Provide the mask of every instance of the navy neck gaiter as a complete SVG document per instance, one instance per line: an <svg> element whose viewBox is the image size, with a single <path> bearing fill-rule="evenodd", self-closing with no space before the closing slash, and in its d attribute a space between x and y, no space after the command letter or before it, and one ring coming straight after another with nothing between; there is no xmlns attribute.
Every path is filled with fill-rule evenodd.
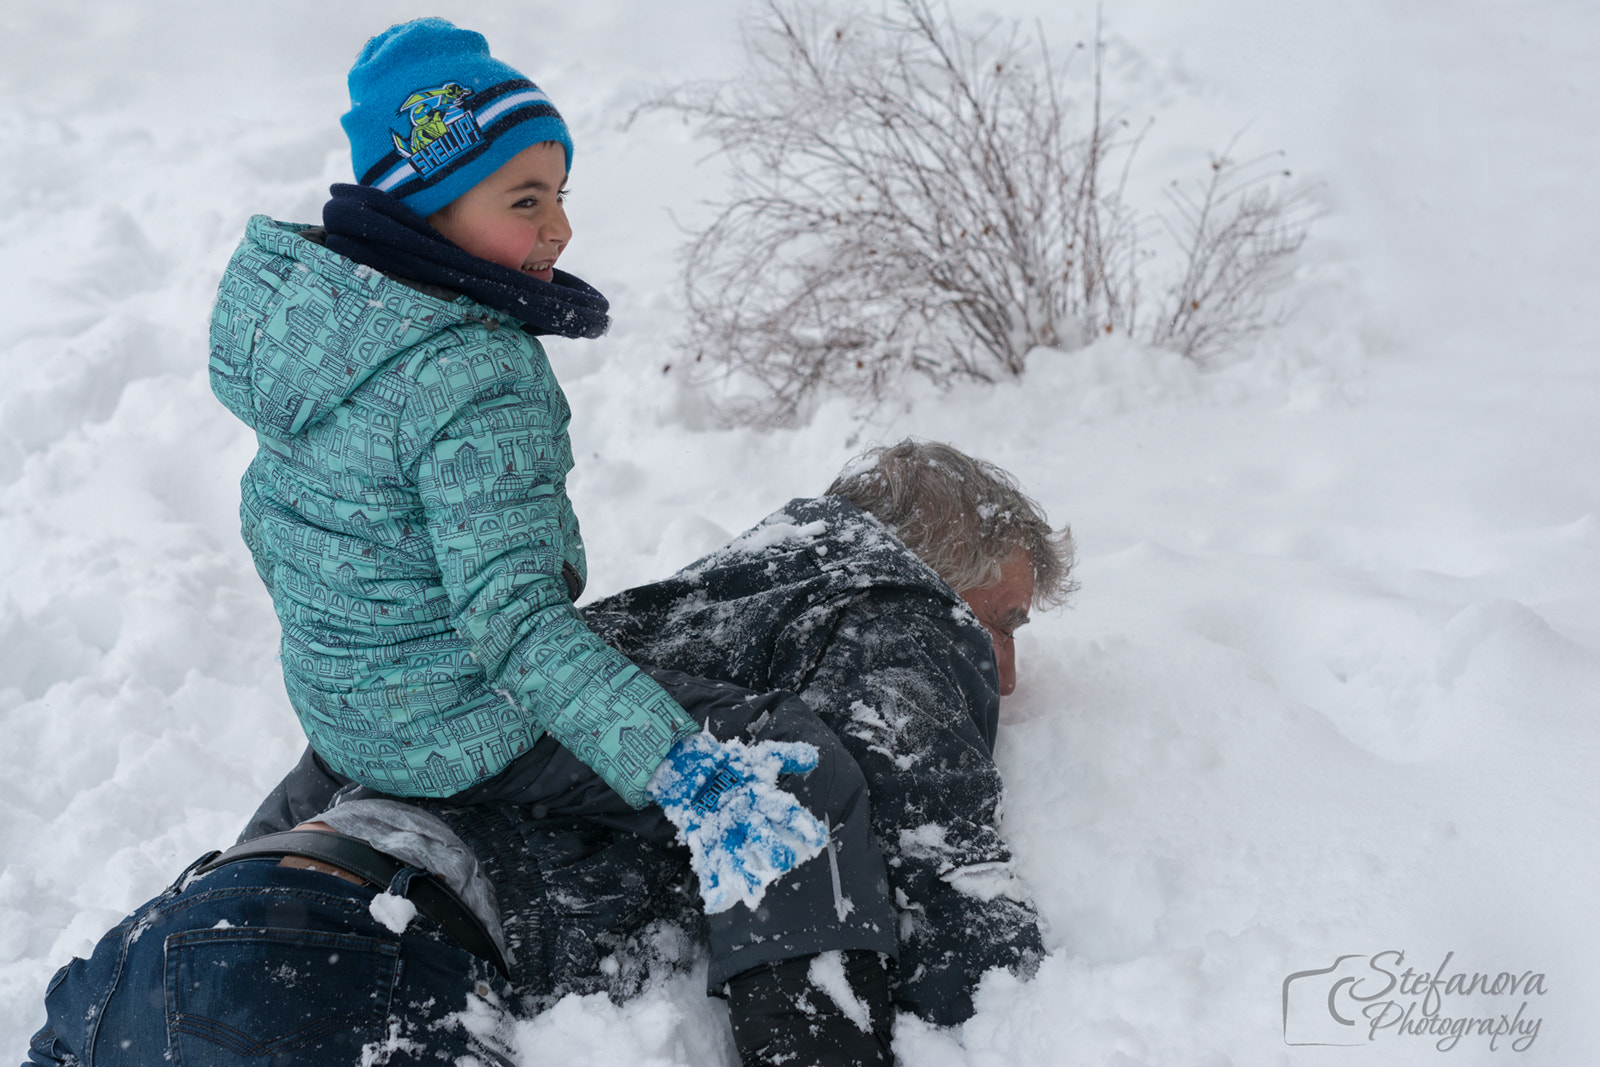
<svg viewBox="0 0 1600 1067"><path fill-rule="evenodd" d="M514 317L532 336L555 335L571 338L593 338L603 335L609 327L608 302L602 294L576 277L557 268L550 283L469 254L428 225L425 220L395 198L371 187L340 183L330 187L332 196L323 209L326 248L386 274L451 289Z"/></svg>

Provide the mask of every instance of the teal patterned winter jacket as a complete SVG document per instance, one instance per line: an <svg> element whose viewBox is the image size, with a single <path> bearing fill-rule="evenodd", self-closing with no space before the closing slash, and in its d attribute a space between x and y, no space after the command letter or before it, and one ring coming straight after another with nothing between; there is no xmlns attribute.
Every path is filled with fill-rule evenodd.
<svg viewBox="0 0 1600 1067"><path fill-rule="evenodd" d="M325 249L311 229L256 216L223 276L211 323L210 376L216 397L257 432L259 451L242 479L242 531L282 624L282 667L289 697L313 747L335 770L384 792L405 796L448 796L497 773L548 730L637 808L647 803L645 783L670 747L697 727L660 687L589 631L572 604L586 577L584 549L564 483L573 463L567 430L570 411L540 344L505 314L463 297L425 292Z"/></svg>

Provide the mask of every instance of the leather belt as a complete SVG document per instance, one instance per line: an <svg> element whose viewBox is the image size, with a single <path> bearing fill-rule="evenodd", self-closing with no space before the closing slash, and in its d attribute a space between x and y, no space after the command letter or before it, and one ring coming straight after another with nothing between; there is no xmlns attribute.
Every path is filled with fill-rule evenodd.
<svg viewBox="0 0 1600 1067"><path fill-rule="evenodd" d="M197 877L227 864L248 859L292 855L325 863L358 876L380 887L389 885L407 865L360 840L336 832L313 830L293 830L266 835L203 858L193 872ZM459 947L497 967L503 976L511 974L507 962L480 919L445 885L425 871L410 879L406 894L421 913L439 925Z"/></svg>

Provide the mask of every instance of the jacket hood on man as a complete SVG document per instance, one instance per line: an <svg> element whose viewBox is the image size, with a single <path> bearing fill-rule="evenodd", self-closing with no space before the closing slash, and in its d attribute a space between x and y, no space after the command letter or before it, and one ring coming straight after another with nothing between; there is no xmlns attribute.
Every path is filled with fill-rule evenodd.
<svg viewBox="0 0 1600 1067"><path fill-rule="evenodd" d="M516 324L509 316L463 297L451 299L426 293L331 251L316 240L320 229L255 215L248 223L245 238L229 267L229 300L217 302L210 328L210 373L214 393L233 413L263 436L284 440L296 436L347 400L399 351L444 328L474 321ZM268 255L251 255L251 270L237 269L251 249Z"/></svg>
<svg viewBox="0 0 1600 1067"><path fill-rule="evenodd" d="M753 528L664 581L636 588L587 606L585 616L596 631L637 661L719 677L757 689L790 688L800 691L832 643L841 613L864 598L889 599L935 617L946 617L988 679L974 687L973 725L992 751L998 722L998 682L990 639L961 597L878 520L842 497L796 498Z"/></svg>

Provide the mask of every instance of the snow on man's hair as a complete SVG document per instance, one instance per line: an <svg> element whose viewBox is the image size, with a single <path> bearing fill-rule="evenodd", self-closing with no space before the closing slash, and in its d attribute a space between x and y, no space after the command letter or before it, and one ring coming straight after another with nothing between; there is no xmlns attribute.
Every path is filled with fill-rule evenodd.
<svg viewBox="0 0 1600 1067"><path fill-rule="evenodd" d="M1070 576L1075 550L1069 526L1053 531L1039 505L1023 493L1014 477L994 464L967 455L946 444L908 438L894 445L874 448L851 460L826 493L843 497L881 521L960 595L999 580L1002 565L1018 547L1028 552L1034 569L1036 605L1063 604L1078 585Z"/></svg>

